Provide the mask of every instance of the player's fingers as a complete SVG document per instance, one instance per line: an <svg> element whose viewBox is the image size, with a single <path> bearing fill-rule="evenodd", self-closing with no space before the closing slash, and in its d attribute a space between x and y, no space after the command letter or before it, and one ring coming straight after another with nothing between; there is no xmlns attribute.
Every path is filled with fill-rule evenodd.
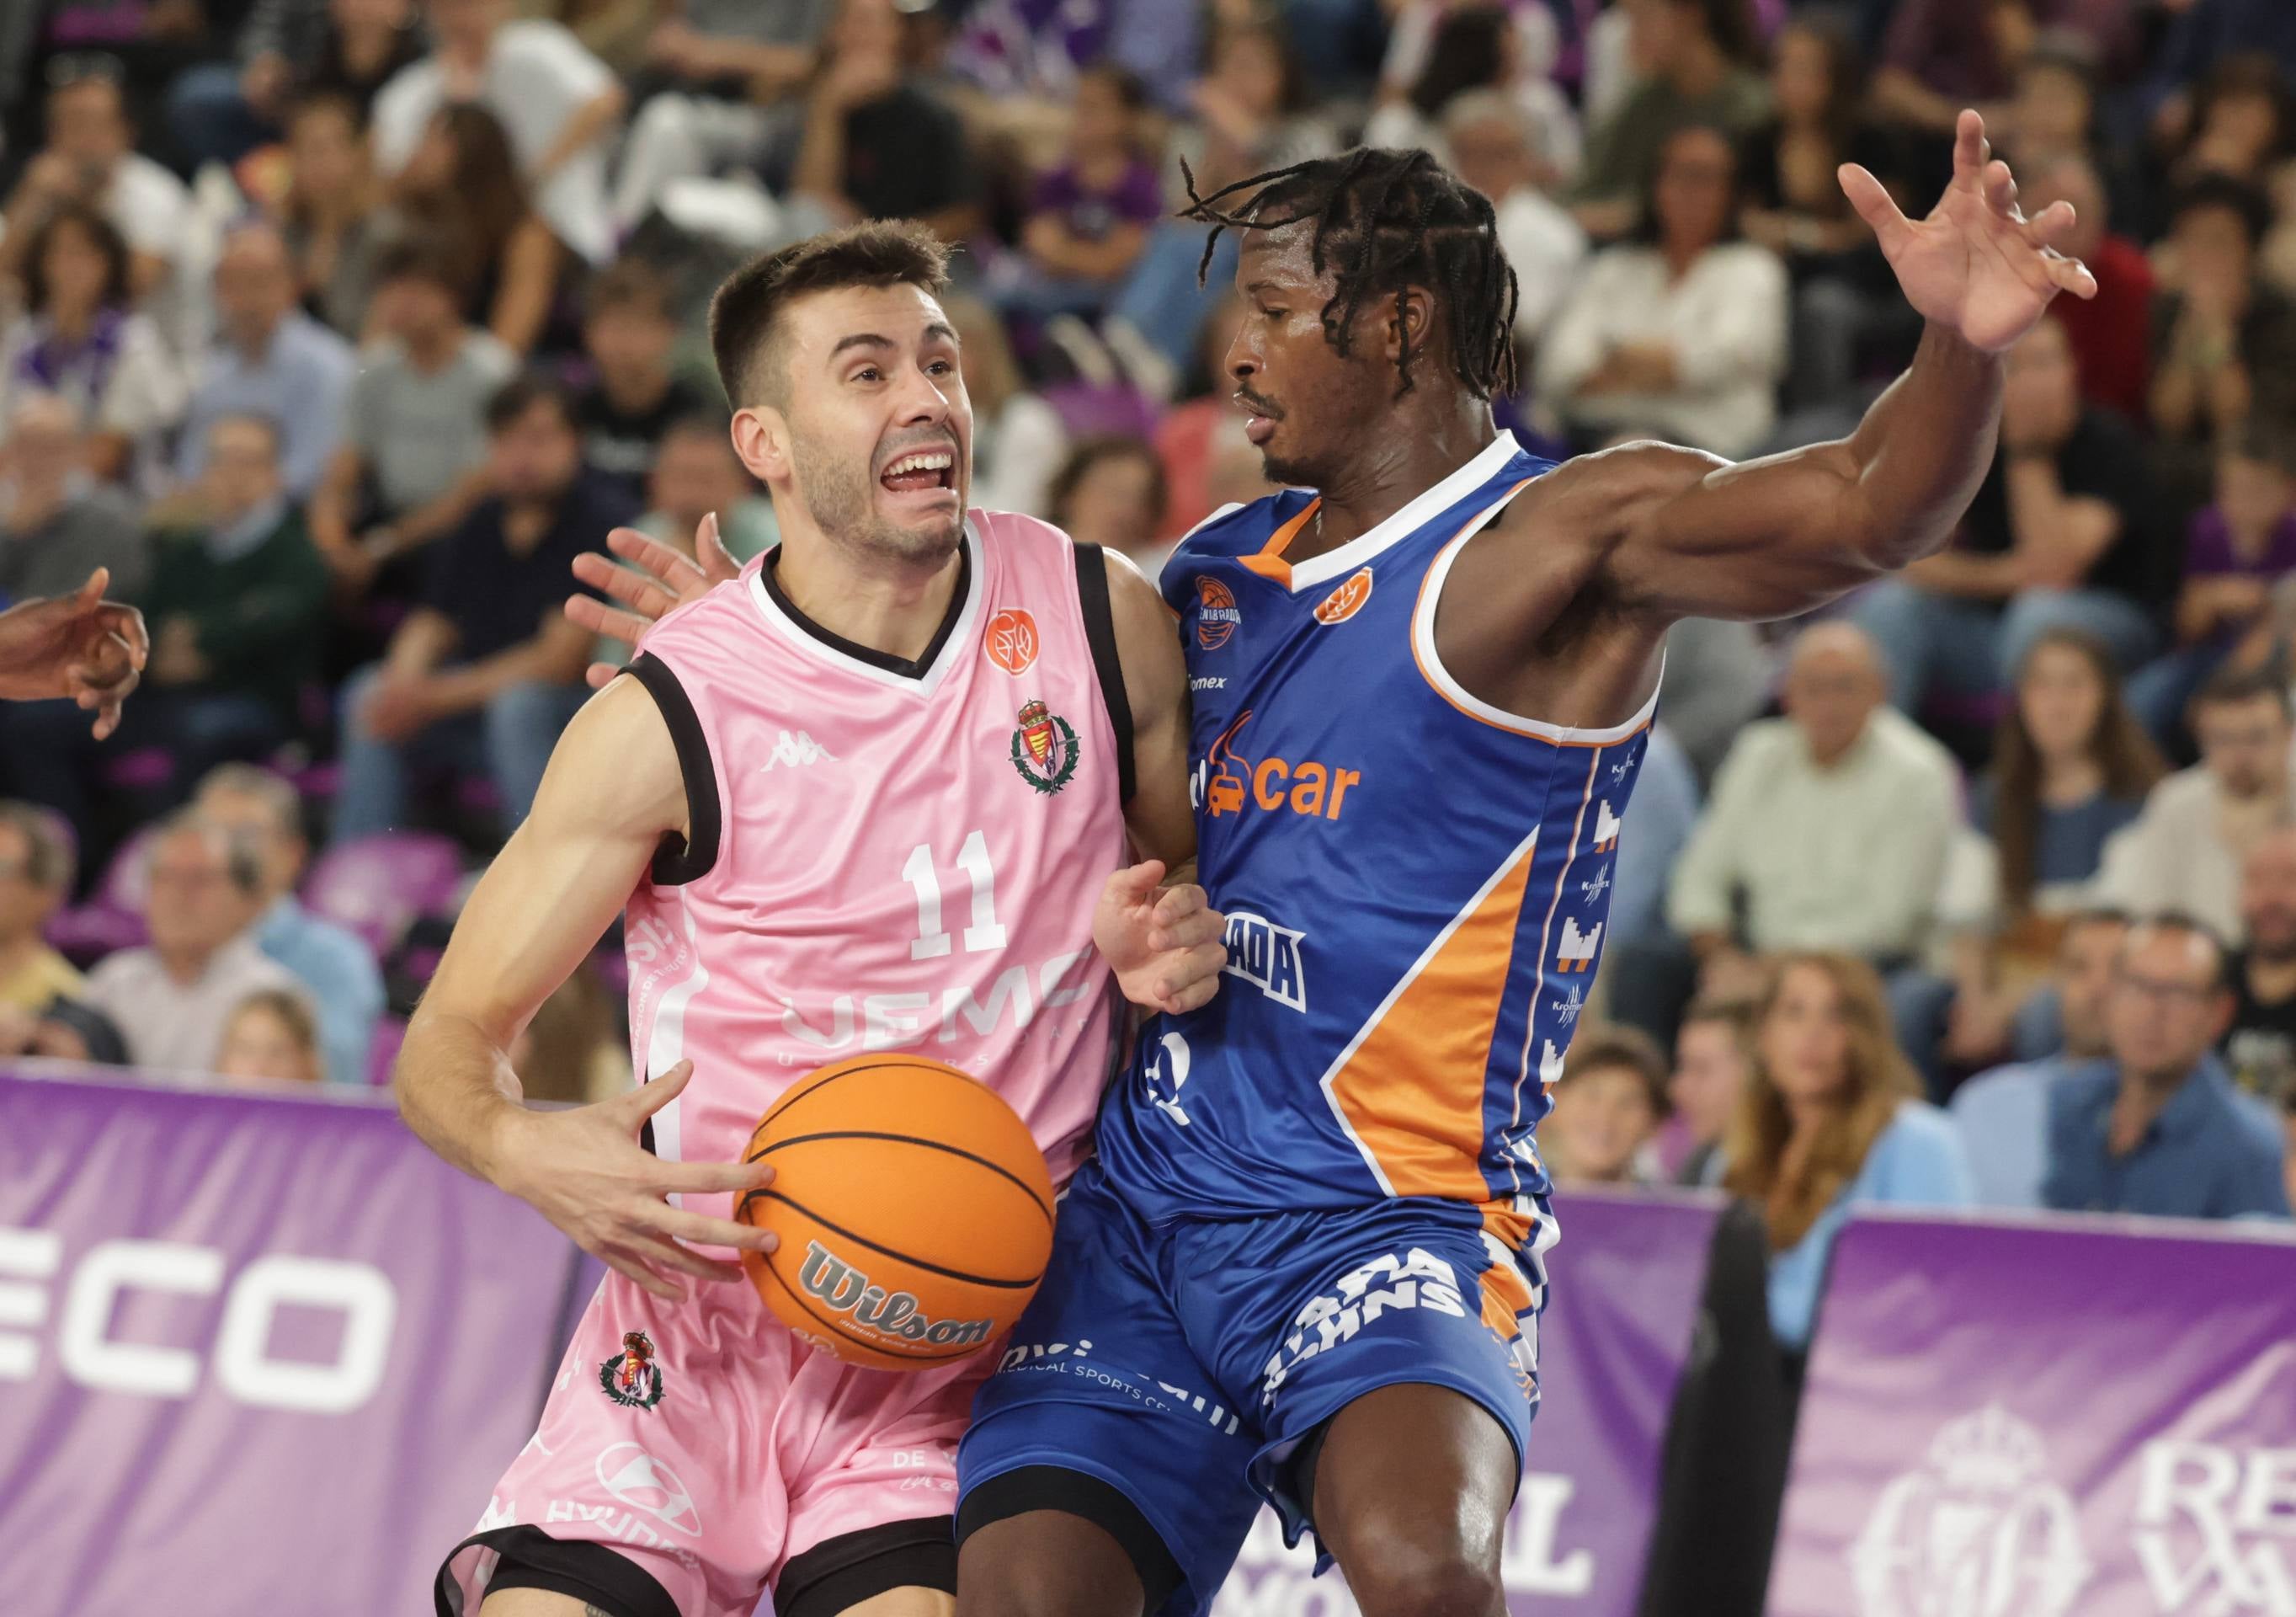
<svg viewBox="0 0 2296 1617"><path fill-rule="evenodd" d="M1152 931L1150 944L1155 950L1192 949L1218 942L1223 938L1225 930L1224 917L1208 909L1201 910L1168 924L1160 923Z"/></svg>
<svg viewBox="0 0 2296 1617"><path fill-rule="evenodd" d="M99 566L94 569L78 592L74 603L76 610L91 611L99 603L109 585L110 578L108 567Z"/></svg>
<svg viewBox="0 0 2296 1617"><path fill-rule="evenodd" d="M1187 950L1160 973L1157 987L1159 1000L1168 1002L1199 987L1216 982L1227 963L1224 947L1203 946Z"/></svg>
<svg viewBox="0 0 2296 1617"><path fill-rule="evenodd" d="M650 621L669 611L677 602L672 593L646 574L590 551L576 556L571 567L578 580L615 599L627 603Z"/></svg>
<svg viewBox="0 0 2296 1617"><path fill-rule="evenodd" d="M629 1091L603 1104L618 1107L636 1120L648 1118L677 1097L692 1076L694 1066L690 1059L682 1060Z"/></svg>
<svg viewBox="0 0 2296 1617"><path fill-rule="evenodd" d="M658 1212L649 1210L651 1223L660 1233L688 1244L768 1252L778 1247L778 1237L769 1231L734 1220L707 1217L663 1204Z"/></svg>
<svg viewBox="0 0 2296 1617"><path fill-rule="evenodd" d="M722 1163L718 1162L662 1163L653 1180L654 1187L665 1193L693 1194L743 1193L760 1188L770 1183L775 1174L771 1164L761 1161Z"/></svg>
<svg viewBox="0 0 2296 1617"><path fill-rule="evenodd" d="M1965 109L1957 116L1953 162L1955 182L1972 183L1982 168L1989 153L1989 144L1986 139L1982 117L1973 109Z"/></svg>
<svg viewBox="0 0 2296 1617"><path fill-rule="evenodd" d="M1842 164L1836 174L1846 197L1860 218L1874 231L1879 243L1886 252L1912 227L1880 180L1860 164Z"/></svg>
<svg viewBox="0 0 2296 1617"><path fill-rule="evenodd" d="M1203 889L1196 883L1183 883L1165 889L1158 901L1156 913L1160 921L1175 923L1206 907L1208 900Z"/></svg>
<svg viewBox="0 0 2296 1617"><path fill-rule="evenodd" d="M118 641L133 667L139 670L144 667L149 653L149 635L144 618L138 608L120 603L105 603L101 607L99 620L111 637Z"/></svg>
<svg viewBox="0 0 2296 1617"><path fill-rule="evenodd" d="M712 582L722 582L738 576L741 565L723 543L718 514L713 511L706 515L697 529L696 549L703 574Z"/></svg>
<svg viewBox="0 0 2296 1617"><path fill-rule="evenodd" d="M656 620L642 613L613 608L590 595L570 595L563 609L570 622L592 633L611 637L635 647Z"/></svg>
<svg viewBox="0 0 2296 1617"><path fill-rule="evenodd" d="M2018 185L2006 162L1996 160L1986 165L1982 178L1982 193L1989 207L2005 216L2014 216Z"/></svg>
<svg viewBox="0 0 2296 1617"><path fill-rule="evenodd" d="M592 690L603 689L622 672L620 666L607 662L594 662L586 666L585 672L585 681Z"/></svg>
<svg viewBox="0 0 2296 1617"><path fill-rule="evenodd" d="M622 528L611 530L606 542L613 554L656 580L680 599L706 588L709 581L701 568L691 558L676 548L633 529Z"/></svg>
<svg viewBox="0 0 2296 1617"><path fill-rule="evenodd" d="M651 1294L674 1303L685 1301L685 1288L660 1276L637 1257L612 1245L603 1245L592 1250L600 1260Z"/></svg>
<svg viewBox="0 0 2296 1617"><path fill-rule="evenodd" d="M659 1271L668 1270L714 1284L742 1279L740 1265L706 1258L667 1238L655 1237L636 1230L625 1231L616 1241L617 1247Z"/></svg>
<svg viewBox="0 0 2296 1617"><path fill-rule="evenodd" d="M2086 300L2097 296L2098 287L2094 275L2081 260L2052 254L2046 261L2047 269L2052 280L2060 290Z"/></svg>
<svg viewBox="0 0 2296 1617"><path fill-rule="evenodd" d="M2059 200L2025 221L2024 233L2026 239L2037 248L2046 249L2055 248L2074 233L2078 224L2077 214L2071 203Z"/></svg>
<svg viewBox="0 0 2296 1617"><path fill-rule="evenodd" d="M1146 902L1164 875L1166 867L1161 861L1150 860L1113 872L1107 880L1106 890L1108 895L1129 905Z"/></svg>

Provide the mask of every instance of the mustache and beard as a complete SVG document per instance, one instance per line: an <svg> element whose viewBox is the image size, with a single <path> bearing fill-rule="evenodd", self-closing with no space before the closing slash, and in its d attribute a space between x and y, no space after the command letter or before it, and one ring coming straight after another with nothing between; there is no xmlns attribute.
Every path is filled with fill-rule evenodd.
<svg viewBox="0 0 2296 1617"><path fill-rule="evenodd" d="M849 551L887 558L909 566L937 562L954 554L962 539L965 513L960 477L966 457L949 433L933 433L917 441L891 447L884 458L887 464L900 455L921 449L947 447L957 458L951 482L958 494L957 509L946 518L912 528L889 520L874 509L874 495L880 487L871 461L857 461L843 451L833 449L791 426L791 455L798 491L816 525L824 536Z"/></svg>

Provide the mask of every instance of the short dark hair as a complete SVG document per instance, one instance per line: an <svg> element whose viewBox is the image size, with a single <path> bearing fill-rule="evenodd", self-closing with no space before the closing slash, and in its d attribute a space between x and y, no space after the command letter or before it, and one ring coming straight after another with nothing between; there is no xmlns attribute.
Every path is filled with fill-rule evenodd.
<svg viewBox="0 0 2296 1617"><path fill-rule="evenodd" d="M1592 1028L1578 1035L1565 1057L1561 1082L1566 1085L1583 1073L1595 1069L1624 1069L1641 1080L1654 1114L1663 1117L1671 1110L1667 1096L1668 1063L1656 1041L1640 1030L1622 1023Z"/></svg>
<svg viewBox="0 0 2296 1617"><path fill-rule="evenodd" d="M2275 667L2268 666L2248 668L2226 666L2209 677L2192 699L2191 709L2195 712L2206 707L2235 705L2262 699L2273 702L2284 718L2296 718L2296 706L2292 706L2291 694L2284 675Z"/></svg>
<svg viewBox="0 0 2296 1617"><path fill-rule="evenodd" d="M60 891L70 886L76 861L71 840L55 813L24 801L0 801L0 827L12 829L23 837L26 846L25 877L32 885L44 891Z"/></svg>
<svg viewBox="0 0 2296 1617"><path fill-rule="evenodd" d="M874 220L816 235L754 259L730 275L712 297L709 318L709 337L722 386L736 409L778 388L768 381L768 357L781 315L792 301L808 294L856 287L882 288L909 283L937 298L947 285L948 249L923 226L909 221Z"/></svg>
<svg viewBox="0 0 2296 1617"><path fill-rule="evenodd" d="M1513 332L1518 291L1516 276L1498 242L1493 203L1447 171L1424 150L1358 148L1348 153L1254 175L1201 196L1184 160L1183 173L1191 202L1180 217L1212 226L1198 268L1201 282L1222 230L1270 231L1299 224L1311 224L1310 260L1313 271L1334 270L1335 290L1320 312L1325 339L1342 357L1351 350L1353 321L1365 306L1415 284L1426 287L1439 309L1454 379L1479 399L1514 393L1518 382ZM1398 397L1411 390L1423 347L1405 343L1397 357Z"/></svg>
<svg viewBox="0 0 2296 1617"><path fill-rule="evenodd" d="M652 262L634 257L623 257L603 269L590 281L585 291L583 305L585 319L594 320L609 312L630 310L666 321L672 320L670 282Z"/></svg>
<svg viewBox="0 0 2296 1617"><path fill-rule="evenodd" d="M448 236L433 230L411 230L385 242L376 254L373 283L379 286L403 280L422 280L446 291L460 304L468 295L471 284L470 268L465 255Z"/></svg>
<svg viewBox="0 0 2296 1617"><path fill-rule="evenodd" d="M489 435L504 431L537 405L549 406L570 431L575 428L575 409L572 396L563 384L538 372L528 371L518 373L501 385L488 400L483 419Z"/></svg>
<svg viewBox="0 0 2296 1617"><path fill-rule="evenodd" d="M1108 434L1084 439L1071 447L1047 483L1044 508L1055 525L1065 526L1067 506L1086 477L1100 463L1112 459L1136 459L1144 462L1152 471L1150 495L1155 520L1160 521L1169 494L1163 464L1153 445L1144 439L1126 434Z"/></svg>
<svg viewBox="0 0 2296 1617"><path fill-rule="evenodd" d="M58 207L34 230L28 243L22 270L26 306L34 312L45 312L51 292L45 261L56 235L68 228L85 232L106 262L102 302L107 308L125 308L133 299L130 250L118 228L100 210L77 201Z"/></svg>
<svg viewBox="0 0 2296 1617"><path fill-rule="evenodd" d="M2181 933L2200 940L2207 948L2211 967L2208 988L2213 990L2224 988L2227 982L2228 949L2226 941L2214 927L2190 912L2178 909L2167 909L2139 917L2131 923L2132 937L2136 932L2161 931Z"/></svg>
<svg viewBox="0 0 2296 1617"><path fill-rule="evenodd" d="M2170 205L2171 227L2191 212L2217 209L2233 213L2241 223L2251 249L2259 245L2271 229L2274 215L2271 199L2260 186L2230 175L2210 171L2198 176L2177 190Z"/></svg>

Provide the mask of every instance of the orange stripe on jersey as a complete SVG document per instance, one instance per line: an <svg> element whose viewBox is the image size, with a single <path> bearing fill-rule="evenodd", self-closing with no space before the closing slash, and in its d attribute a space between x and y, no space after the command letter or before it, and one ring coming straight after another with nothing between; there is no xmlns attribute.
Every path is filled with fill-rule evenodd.
<svg viewBox="0 0 2296 1617"><path fill-rule="evenodd" d="M1520 1333L1519 1317L1531 1309L1533 1300L1529 1286L1515 1265L1495 1260L1480 1275L1481 1316L1485 1323L1503 1338L1513 1338Z"/></svg>
<svg viewBox="0 0 2296 1617"><path fill-rule="evenodd" d="M1317 496L1291 519L1275 530L1259 552L1238 558L1239 563L1246 570L1273 580L1287 589L1291 587L1292 569L1283 557L1290 544L1319 508L1321 497Z"/></svg>
<svg viewBox="0 0 2296 1617"><path fill-rule="evenodd" d="M1492 1194L1479 1164L1485 1142L1485 1075L1500 1012L1537 840L1534 833L1399 985L1323 1082L1341 1119L1391 1194L1434 1196L1481 1203Z"/></svg>

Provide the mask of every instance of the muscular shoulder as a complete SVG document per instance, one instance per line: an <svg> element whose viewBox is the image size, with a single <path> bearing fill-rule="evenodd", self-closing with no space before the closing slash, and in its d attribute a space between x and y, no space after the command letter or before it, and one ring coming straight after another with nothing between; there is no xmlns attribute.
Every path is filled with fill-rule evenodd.
<svg viewBox="0 0 2296 1617"><path fill-rule="evenodd" d="M1599 549L1631 529L1652 513L1730 464L1709 452L1648 440L1638 440L1575 457L1556 466L1513 501L1496 526L1545 544L1585 543Z"/></svg>
<svg viewBox="0 0 2296 1617"><path fill-rule="evenodd" d="M1136 723L1144 724L1177 708L1185 694L1185 670L1175 628L1175 618L1155 585L1131 559L1115 551L1102 553L1108 583L1111 614L1128 697Z"/></svg>
<svg viewBox="0 0 2296 1617"><path fill-rule="evenodd" d="M534 810L534 821L545 827L653 835L683 831L686 811L685 781L669 721L656 696L637 677L625 673L586 703L565 730L554 751Z"/></svg>

